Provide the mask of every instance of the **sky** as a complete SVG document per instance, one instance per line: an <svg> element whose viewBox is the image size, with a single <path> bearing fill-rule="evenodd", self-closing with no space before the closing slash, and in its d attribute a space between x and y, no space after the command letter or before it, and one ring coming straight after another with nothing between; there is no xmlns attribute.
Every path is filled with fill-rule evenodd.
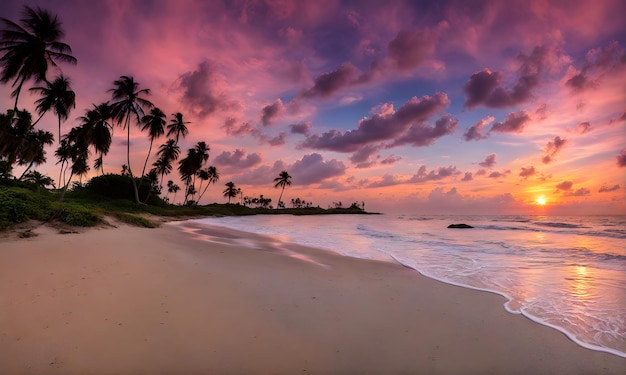
<svg viewBox="0 0 626 375"><path fill-rule="evenodd" d="M314 1L92 0L58 0L32 1L2 0L0 16L17 21L25 4L46 9L59 16L78 65L59 64L60 71L71 79L78 103L63 128L66 133L92 105L109 100L113 81L126 74L151 90L150 100L168 115L181 111L189 123L190 134L179 142L184 153L198 141L206 141L211 149L208 164L218 167L220 181L209 189L201 203L226 201L222 194L225 182L232 181L248 196L263 195L277 201L281 190L273 188L273 180L284 169L292 176L292 185L286 188L283 199L288 204L296 196L326 208L334 202L365 202L366 210L412 214L626 214L626 4L623 0L571 1L395 1ZM116 127L112 149L104 160L104 171L118 173L126 162L126 132ZM143 166L150 140L135 126L131 131L131 166L135 172ZM56 177L59 167L53 157L56 144L47 150L48 162L36 169ZM57 119L49 113L36 126L57 133ZM8 86L0 86L0 106L7 109L13 106ZM33 110L37 96L24 93L18 107ZM182 186L177 175L168 176ZM155 148L167 139L156 139Z"/></svg>

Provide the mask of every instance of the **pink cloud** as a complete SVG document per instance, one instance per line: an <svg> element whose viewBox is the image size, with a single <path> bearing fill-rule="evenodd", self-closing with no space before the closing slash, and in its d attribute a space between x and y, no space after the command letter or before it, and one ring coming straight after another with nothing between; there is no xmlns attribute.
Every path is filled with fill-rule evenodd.
<svg viewBox="0 0 626 375"><path fill-rule="evenodd" d="M616 157L617 161L617 165L620 167L626 167L626 149L625 149Z"/></svg>
<svg viewBox="0 0 626 375"><path fill-rule="evenodd" d="M524 178L525 179L536 174L536 171L533 165L529 167L522 167L519 176Z"/></svg>
<svg viewBox="0 0 626 375"><path fill-rule="evenodd" d="M484 139L488 137L488 134L483 134L483 129L488 125L494 121L494 117L490 116L480 119L480 121L473 125L464 133L464 137L466 141Z"/></svg>
<svg viewBox="0 0 626 375"><path fill-rule="evenodd" d="M280 98L273 103L269 105L264 106L262 109L261 119L261 123L265 126L269 125L284 111L284 107L282 102Z"/></svg>
<svg viewBox="0 0 626 375"><path fill-rule="evenodd" d="M560 136L556 136L553 140L549 141L545 148L545 154L542 159L542 163L547 164L553 161L555 156L556 156L567 143L567 139L561 138Z"/></svg>
<svg viewBox="0 0 626 375"><path fill-rule="evenodd" d="M489 131L490 132L521 133L526 125L531 121L530 117L526 111L522 110L514 114L513 112L506 115L504 122L498 122L494 123Z"/></svg>
<svg viewBox="0 0 626 375"><path fill-rule="evenodd" d="M497 155L494 153L487 155L484 161L479 163L480 166L485 168L489 168L493 167L496 163L496 161Z"/></svg>
<svg viewBox="0 0 626 375"><path fill-rule="evenodd" d="M440 167L435 170L428 172L426 166L422 165L418 170L418 172L409 179L408 182L413 183L419 183L429 181L436 181L444 179L453 176L461 174L455 166Z"/></svg>
<svg viewBox="0 0 626 375"><path fill-rule="evenodd" d="M242 149L237 149L233 152L225 151L223 152L214 159L214 163L218 166L223 167L229 170L247 169L255 166L261 163L261 158L260 154L256 153L248 154L246 157L246 152Z"/></svg>
<svg viewBox="0 0 626 375"><path fill-rule="evenodd" d="M573 182L571 181L564 181L556 185L557 192L559 190L569 191L572 188L573 184Z"/></svg>

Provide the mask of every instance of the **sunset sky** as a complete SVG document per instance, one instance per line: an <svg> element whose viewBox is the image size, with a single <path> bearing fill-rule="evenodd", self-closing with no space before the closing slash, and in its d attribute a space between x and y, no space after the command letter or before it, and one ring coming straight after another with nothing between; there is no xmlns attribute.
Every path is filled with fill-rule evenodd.
<svg viewBox="0 0 626 375"><path fill-rule="evenodd" d="M181 111L189 122L190 135L180 142L183 153L200 140L211 145L209 164L217 167L221 177L216 187L210 187L202 202L225 201L221 193L226 182L233 181L248 196L263 194L276 203L280 190L273 188L273 179L284 169L293 176L293 185L284 191L285 203L298 196L324 208L334 201L365 201L367 211L422 213L585 214L626 213L626 2L622 0L570 1L224 1L184 0L179 1L63 0L27 1L1 0L0 17L18 21L23 5L40 6L59 16L78 64L59 66L72 81L78 104L62 127L67 132L92 104L109 100L113 81L126 74L153 91L149 99L168 115ZM105 158L105 172L119 172L125 161L126 133L116 127L112 150ZM148 149L149 138L133 126L131 135L132 171L140 171ZM55 146L48 149L48 163L36 168L56 178L59 168L53 155ZM0 104L4 110L13 107L9 86L0 86ZM50 112L37 126L57 133L56 117ZM24 91L18 107L33 110L37 96ZM155 147L166 141L163 137L155 141ZM178 176L168 176L180 185Z"/></svg>

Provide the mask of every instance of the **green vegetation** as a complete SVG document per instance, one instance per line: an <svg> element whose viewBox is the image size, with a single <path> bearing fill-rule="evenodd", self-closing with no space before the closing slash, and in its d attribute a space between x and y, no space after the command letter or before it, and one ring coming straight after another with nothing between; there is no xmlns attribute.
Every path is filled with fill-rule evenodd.
<svg viewBox="0 0 626 375"><path fill-rule="evenodd" d="M77 120L78 124L64 133L63 123L67 121L76 104L76 95L71 86L71 80L61 72L60 63L77 64L70 46L62 42L64 33L57 17L46 10L25 6L19 24L0 17L0 83L9 84L13 90L10 95L15 98L13 108L0 113L0 230L30 220L57 221L73 226L95 226L107 215L130 224L145 227L156 226L145 216L191 217L266 214L292 214L297 215L351 213L365 213L357 203L344 210L340 202L328 210L313 207L313 203L298 198L291 200L293 208L286 208L282 198L286 187L292 184L288 171L282 171L274 181L274 188L281 188L275 210L269 198L244 197L242 191L231 181L225 184L224 196L229 203L200 206L199 202L209 186L218 182L221 177L215 166L207 166L210 148L206 142L200 140L178 161L181 151L178 141L188 135L188 123L181 112L173 113L169 124L164 112L147 99L151 90L143 87L131 76L124 75L113 81L109 101L91 105ZM103 160L110 150L114 125L126 131L126 164L121 166L121 174L105 174ZM148 135L150 143L141 174L133 174L130 157L131 131L137 126ZM36 167L47 162L45 147L57 143L54 155L60 167L57 181L37 171ZM34 103L38 118L34 121L31 113L18 107L21 92L27 82L36 84L28 90L40 96ZM178 162L178 173L184 185L182 206L169 204L170 193L174 202L180 187L170 179L164 189L163 178L173 172L173 162ZM53 133L36 128L37 123L48 113L54 114L58 124L58 139ZM153 168L147 171L154 141L164 135L169 139L158 148ZM98 175L83 185L82 180L90 171L90 155L94 155L93 168ZM12 175L16 166L26 167L19 177ZM52 69L58 76L47 76Z"/></svg>

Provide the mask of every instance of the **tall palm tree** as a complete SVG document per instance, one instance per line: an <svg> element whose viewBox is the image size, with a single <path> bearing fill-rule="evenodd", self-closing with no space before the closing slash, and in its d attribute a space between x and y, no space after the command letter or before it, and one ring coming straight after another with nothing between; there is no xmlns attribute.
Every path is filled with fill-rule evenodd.
<svg viewBox="0 0 626 375"><path fill-rule="evenodd" d="M114 117L118 124L127 129L127 167L131 178L135 200L137 204L141 203L139 199L138 189L132 171L130 160L130 125L131 117L133 114L138 125L144 114L144 110L153 107L153 104L141 96L150 94L150 89L139 89L139 83L135 82L134 77L125 76L121 76L119 80L114 81L114 86L111 90L114 103L112 104L113 108Z"/></svg>
<svg viewBox="0 0 626 375"><path fill-rule="evenodd" d="M28 111L24 110L18 111L8 109L6 114L0 114L0 134L1 138L0 147L0 158L4 159L8 166L12 168L19 157L27 136L32 130L32 116Z"/></svg>
<svg viewBox="0 0 626 375"><path fill-rule="evenodd" d="M54 155L60 160L56 163L61 165L59 179L57 184L58 188L60 188L65 185L64 179L62 180L63 173L65 170L65 165L68 164L70 159L71 159L72 147L67 138L62 138L60 144L56 150Z"/></svg>
<svg viewBox="0 0 626 375"><path fill-rule="evenodd" d="M183 120L183 114L179 112L172 114L173 118L167 126L168 130L167 135L169 137L173 135L177 144L179 140L179 136L185 137L188 133L188 129L186 125L190 123Z"/></svg>
<svg viewBox="0 0 626 375"><path fill-rule="evenodd" d="M286 186L290 186L291 184L291 180L292 176L289 175L287 171L282 171L277 178L274 179L275 184L274 186L275 188L280 187L282 187L281 193L277 204L277 208L281 205L281 201L284 190Z"/></svg>
<svg viewBox="0 0 626 375"><path fill-rule="evenodd" d="M197 202L199 202L211 183L215 183L220 180L219 179L219 174L215 166L209 166L205 171L207 184L197 200Z"/></svg>
<svg viewBox="0 0 626 375"><path fill-rule="evenodd" d="M223 192L224 197L228 197L228 202L230 205L231 198L236 198L239 193L239 189L236 188L234 183L232 181L225 184L226 188L227 187Z"/></svg>
<svg viewBox="0 0 626 375"><path fill-rule="evenodd" d="M97 105L93 105L92 109L86 111L84 116L80 117L83 137L88 146L92 146L96 153L100 155L96 160L95 168L100 170L104 175L103 164L103 156L108 154L112 140L112 127L110 121L112 117L112 108L107 102Z"/></svg>
<svg viewBox="0 0 626 375"><path fill-rule="evenodd" d="M145 173L145 171L150 155L154 140L158 138L164 134L164 128L166 121L166 116L160 109L155 107L151 109L150 113L142 117L141 122L143 125L141 129L143 131L147 131L150 139L150 144L148 152L144 166L142 172L142 177Z"/></svg>
<svg viewBox="0 0 626 375"><path fill-rule="evenodd" d="M43 116L46 112L52 109L58 118L58 140L60 143L61 135L61 122L67 120L70 112L75 106L75 93L71 88L70 80L62 75L60 75L51 82L45 82L46 86L30 88L30 91L38 92L42 97L35 102L37 112L40 116L33 125L35 125Z"/></svg>
<svg viewBox="0 0 626 375"><path fill-rule="evenodd" d="M56 16L38 7L34 9L26 5L23 10L23 17L19 24L4 18L0 18L5 28L0 31L0 52L4 53L0 60L0 67L2 71L0 75L0 82L5 83L13 80L12 87L16 87L10 95L15 97L14 111L17 107L21 88L27 80L33 79L37 82L46 81L46 76L49 66L57 67L56 62L65 62L76 65L77 61L72 55L71 47L61 41L64 36L64 32L61 27L61 23Z"/></svg>

